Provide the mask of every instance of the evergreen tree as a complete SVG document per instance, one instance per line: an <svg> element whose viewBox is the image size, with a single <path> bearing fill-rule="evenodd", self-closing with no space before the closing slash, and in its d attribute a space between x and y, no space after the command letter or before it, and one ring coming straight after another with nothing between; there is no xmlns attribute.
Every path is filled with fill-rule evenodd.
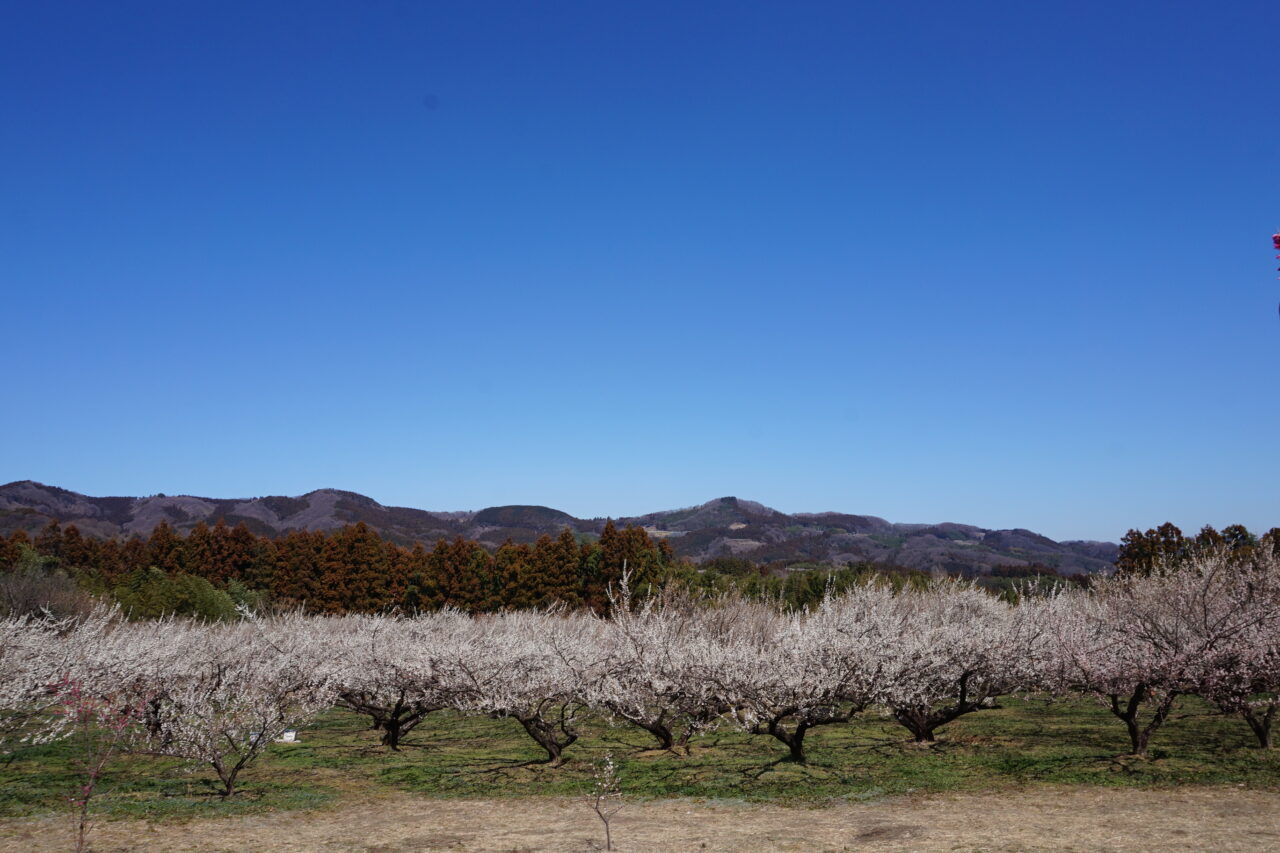
<svg viewBox="0 0 1280 853"><path fill-rule="evenodd" d="M132 569L113 590L114 597L129 617L135 619L153 619L177 611L177 596L172 582L167 574L156 566Z"/></svg>
<svg viewBox="0 0 1280 853"><path fill-rule="evenodd" d="M344 571L341 577L333 575L326 580L338 587L333 597L342 612L375 612L386 608L390 601L388 594L388 582L391 569L383 543L379 536L364 523L343 527L332 538L336 553L340 555L339 561Z"/></svg>
<svg viewBox="0 0 1280 853"><path fill-rule="evenodd" d="M215 548L213 542L213 535L209 527L204 521L200 521L189 533L184 544L187 571L197 576L208 578L214 573Z"/></svg>
<svg viewBox="0 0 1280 853"><path fill-rule="evenodd" d="M1222 533L1223 543L1230 551L1232 555L1232 561L1238 564L1249 561L1253 556L1259 540L1245 526L1238 524L1234 524L1223 529Z"/></svg>
<svg viewBox="0 0 1280 853"><path fill-rule="evenodd" d="M379 612L399 606L403 600L407 590L409 573L408 569L409 551L390 542L384 543L385 561L389 568L382 601L378 608Z"/></svg>
<svg viewBox="0 0 1280 853"><path fill-rule="evenodd" d="M271 562L262 540L249 531L244 522L239 522L226 535L225 569L218 578L219 585L224 585L231 580L238 580L253 588L267 588L270 584Z"/></svg>
<svg viewBox="0 0 1280 853"><path fill-rule="evenodd" d="M1183 536L1181 530L1171 523L1167 522L1158 528L1150 529L1143 533L1135 529L1129 530L1123 538L1116 562L1117 571L1148 574L1156 567L1166 562L1178 561L1185 557L1189 550L1190 544Z"/></svg>
<svg viewBox="0 0 1280 853"><path fill-rule="evenodd" d="M62 547L63 535L61 525L55 520L51 520L40 532L36 537L34 544L36 551L42 555L61 559L62 554Z"/></svg>
<svg viewBox="0 0 1280 853"><path fill-rule="evenodd" d="M630 526L619 532L612 520L608 520L595 547L587 553L584 562L583 596L587 605L597 612L606 612L610 590L618 590L625 571L632 592L643 593L662 580L669 551L656 546L643 527Z"/></svg>
<svg viewBox="0 0 1280 853"><path fill-rule="evenodd" d="M272 598L277 602L304 605L308 609L317 609L321 597L322 579L322 567L327 547L327 536L321 531L312 532L295 530L275 542L273 581L268 589Z"/></svg>
<svg viewBox="0 0 1280 853"><path fill-rule="evenodd" d="M490 575L491 556L479 543L458 537L453 544L453 565L457 568L450 579L449 594L450 602L461 609L471 612L481 611L486 603L485 579Z"/></svg>
<svg viewBox="0 0 1280 853"><path fill-rule="evenodd" d="M14 535L7 538L0 537L0 572L5 571L11 571L17 562L21 554L20 545Z"/></svg>
<svg viewBox="0 0 1280 853"><path fill-rule="evenodd" d="M326 537L322 554L318 566L319 584L311 600L316 611L327 613L340 613L344 611L347 598L346 585L350 573L345 542L336 535Z"/></svg>
<svg viewBox="0 0 1280 853"><path fill-rule="evenodd" d="M147 568L146 557L146 544L139 536L135 535L121 545L121 575Z"/></svg>
<svg viewBox="0 0 1280 853"><path fill-rule="evenodd" d="M550 589L553 583L555 559L554 550L555 540L544 534L537 540L529 551L527 559L524 563L516 565L514 584L511 597L511 606L517 609L526 609L543 606L548 601ZM575 543L575 569L577 551Z"/></svg>
<svg viewBox="0 0 1280 853"><path fill-rule="evenodd" d="M582 560L582 551L572 530L566 526L553 544L550 553L551 557L546 576L544 593L545 599L544 603L560 602L573 607L581 606L583 599L579 589L579 578Z"/></svg>
<svg viewBox="0 0 1280 853"><path fill-rule="evenodd" d="M170 575L157 566L131 571L113 590L113 595L130 617L136 619L158 618L168 615L179 615L211 620L223 620L235 617L235 602L227 592L215 588L208 580L186 573Z"/></svg>
<svg viewBox="0 0 1280 853"><path fill-rule="evenodd" d="M63 530L63 541L61 550L64 565L70 568L84 570L96 570L99 545L97 540L84 537L76 525L70 524Z"/></svg>
<svg viewBox="0 0 1280 853"><path fill-rule="evenodd" d="M107 539L97 543L96 554L91 566L103 583L112 584L121 578L127 571L124 553L120 542L115 539Z"/></svg>
<svg viewBox="0 0 1280 853"><path fill-rule="evenodd" d="M411 616L421 611L439 608L443 603L443 594L438 594L438 586L432 578L433 569L430 563L430 556L421 543L416 543L405 558L406 588L401 600L401 608Z"/></svg>
<svg viewBox="0 0 1280 853"><path fill-rule="evenodd" d="M453 542L439 541L428 557L429 570L426 597L428 601L440 601L442 605L450 605L466 611L476 611L483 603L484 596L482 577L487 573L489 556L478 543L464 539L459 536Z"/></svg>
<svg viewBox="0 0 1280 853"><path fill-rule="evenodd" d="M149 565L154 566L169 574L175 574L186 569L185 544L166 521L161 521L152 531L147 541L146 558Z"/></svg>
<svg viewBox="0 0 1280 853"><path fill-rule="evenodd" d="M209 532L205 561L201 575L215 584L224 583L233 576L233 556L230 530L223 518L219 518Z"/></svg>
<svg viewBox="0 0 1280 853"><path fill-rule="evenodd" d="M532 558L531 549L525 544L515 544L509 537L493 556L490 575L482 608L487 611L494 611L509 607L529 607L529 604L522 603L525 599L525 590L522 583L529 574Z"/></svg>

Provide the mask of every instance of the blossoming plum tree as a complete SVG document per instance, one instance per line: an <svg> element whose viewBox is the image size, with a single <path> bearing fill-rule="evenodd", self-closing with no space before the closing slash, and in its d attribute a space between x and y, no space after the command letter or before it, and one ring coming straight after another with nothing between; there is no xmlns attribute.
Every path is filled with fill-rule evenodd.
<svg viewBox="0 0 1280 853"><path fill-rule="evenodd" d="M1224 676L1223 669L1230 661L1243 674L1267 659L1254 654L1251 637L1274 630L1278 613L1273 576L1256 562L1242 564L1223 549L1196 552L1183 560L1163 563L1146 575L1124 574L1098 579L1091 590L1062 594L1053 603L1049 621L1054 633L1054 656L1046 681L1060 691L1077 691L1096 696L1125 724L1133 755L1145 756L1151 736L1166 722L1180 696L1200 692L1224 695L1240 687L1242 676Z"/></svg>

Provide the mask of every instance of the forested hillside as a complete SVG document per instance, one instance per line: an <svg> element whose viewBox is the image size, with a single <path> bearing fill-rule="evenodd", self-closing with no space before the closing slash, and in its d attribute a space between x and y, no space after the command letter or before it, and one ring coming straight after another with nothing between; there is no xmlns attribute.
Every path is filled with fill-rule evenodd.
<svg viewBox="0 0 1280 853"><path fill-rule="evenodd" d="M757 564L874 562L930 572L979 576L1035 566L1048 566L1063 574L1109 570L1118 548L1112 543L1053 540L1025 529L992 530L958 523L916 524L893 523L875 516L831 512L786 514L752 501L725 496L694 507L614 519L618 527L643 527L652 538L667 541L674 556L697 561L734 556ZM27 480L0 486L0 535L22 530L33 536L50 522L75 525L84 536L124 539L148 536L162 522L180 534L190 534L199 525L243 525L250 534L274 538L297 532L332 532L361 522L388 541L407 548L461 536L494 551L506 541L531 545L545 534L556 538L565 527L582 537L600 536L608 520L604 518L580 519L550 507L525 505L492 507L478 511L446 512L387 506L355 492L324 489L293 497L275 496L244 499L218 499L188 496L93 497Z"/></svg>

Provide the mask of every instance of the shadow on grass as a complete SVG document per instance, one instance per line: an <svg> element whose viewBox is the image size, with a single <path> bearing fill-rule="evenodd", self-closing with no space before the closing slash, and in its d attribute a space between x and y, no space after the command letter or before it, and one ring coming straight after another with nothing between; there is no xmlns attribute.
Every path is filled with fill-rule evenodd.
<svg viewBox="0 0 1280 853"><path fill-rule="evenodd" d="M468 797L577 796L590 787L595 764L607 752L614 754L623 791L635 799L678 797L813 804L834 800L864 800L917 791L990 791L1041 784L1143 786L1227 783L1273 787L1280 785L1280 752L1252 749L1247 726L1191 699L1184 702L1176 717L1156 734L1148 760L1124 755L1128 743L1122 725L1100 706L1083 701L1009 699L1000 708L960 719L940 730L938 741L920 747L892 720L875 713L863 714L847 725L821 727L808 735L806 764L795 763L773 738L720 729L695 739L687 756L656 749L649 733L588 718L583 723L581 739L566 752L566 763L555 768L516 722L438 712L422 722L397 753L378 743L380 733L349 712L331 711L300 732L298 744L275 744L243 773L243 789L227 801L210 791L212 770L170 759L128 755L110 767L95 805L103 816L165 819L321 807L356 793L366 796L393 789L436 798ZM0 817L60 811L76 781L65 745L52 744L14 754L0 774Z"/></svg>

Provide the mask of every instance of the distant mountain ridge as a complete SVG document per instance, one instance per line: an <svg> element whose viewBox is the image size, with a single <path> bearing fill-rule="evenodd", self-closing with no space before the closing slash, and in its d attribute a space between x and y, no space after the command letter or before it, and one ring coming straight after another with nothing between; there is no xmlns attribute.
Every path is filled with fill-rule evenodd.
<svg viewBox="0 0 1280 853"><path fill-rule="evenodd" d="M938 570L975 575L1036 564L1051 566L1066 574L1109 570L1119 549L1115 543L1080 541L1057 542L1026 529L990 530L962 523L900 524L874 516L831 512L787 514L753 501L725 496L697 506L614 519L616 524L644 526L652 536L667 540L679 556L697 560L725 556L743 557L757 563L877 561L929 571ZM551 507L524 505L491 507L475 512L439 512L383 505L365 495L336 489L320 489L298 496L272 496L243 499L221 499L191 496L95 497L27 480L0 485L0 535L23 529L34 533L51 521L76 525L84 534L100 537L146 536L162 521L185 533L201 522L243 524L258 535L276 536L294 529L331 530L362 521L388 539L405 545L461 536L495 547L507 538L529 543L544 534L557 534L566 526L581 534L598 534L606 522L605 518L579 519Z"/></svg>

